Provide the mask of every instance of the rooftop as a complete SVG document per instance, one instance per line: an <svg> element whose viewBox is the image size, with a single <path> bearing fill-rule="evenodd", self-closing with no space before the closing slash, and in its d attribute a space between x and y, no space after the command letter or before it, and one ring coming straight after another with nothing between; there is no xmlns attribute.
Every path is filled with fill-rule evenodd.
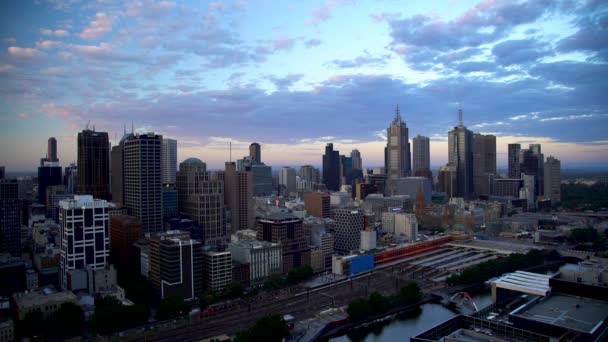
<svg viewBox="0 0 608 342"><path fill-rule="evenodd" d="M71 301L76 302L78 299L76 295L73 292L69 291L56 292L55 290L49 288L45 288L37 291L17 293L13 295L15 302L18 307L27 307L37 305L50 300L58 302L64 302Z"/></svg>
<svg viewBox="0 0 608 342"><path fill-rule="evenodd" d="M597 328L608 318L608 302L586 298L560 294L556 294L545 298L538 302L533 302L523 306L511 313L511 315L523 317L527 319L557 326L586 333L594 333Z"/></svg>

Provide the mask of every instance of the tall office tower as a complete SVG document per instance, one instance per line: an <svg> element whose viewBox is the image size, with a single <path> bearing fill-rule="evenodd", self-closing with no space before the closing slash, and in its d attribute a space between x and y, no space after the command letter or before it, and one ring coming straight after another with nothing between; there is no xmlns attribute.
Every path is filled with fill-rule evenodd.
<svg viewBox="0 0 608 342"><path fill-rule="evenodd" d="M163 139L162 146L162 184L175 184L176 171L177 165L177 141L172 139Z"/></svg>
<svg viewBox="0 0 608 342"><path fill-rule="evenodd" d="M0 253L9 253L13 256L21 256L21 202L18 198L19 192L19 185L17 180L10 180L0 179Z"/></svg>
<svg viewBox="0 0 608 342"><path fill-rule="evenodd" d="M529 175L522 173L521 177L523 182L523 186L520 190L520 194L519 199L527 199L527 208L530 209L535 208L536 204L536 199L535 190L538 186L534 183L537 183L536 177L533 175Z"/></svg>
<svg viewBox="0 0 608 342"><path fill-rule="evenodd" d="M231 252L227 251L204 250L203 255L202 269L203 275L203 287L206 289L210 289L218 293L224 290L228 284L232 281L232 261Z"/></svg>
<svg viewBox="0 0 608 342"><path fill-rule="evenodd" d="M340 158L339 151L333 151L333 143L328 143L326 146L322 161L323 165L323 182L326 186L328 190L333 191L339 191L340 187Z"/></svg>
<svg viewBox="0 0 608 342"><path fill-rule="evenodd" d="M359 150L355 149L351 151L350 157L352 161L352 169L355 170L362 170L362 159Z"/></svg>
<svg viewBox="0 0 608 342"><path fill-rule="evenodd" d="M540 145L530 145L529 149L522 150L521 155L521 173L523 174L535 176L534 191L535 196L541 196L544 185L542 186L538 183L544 182L543 172L544 166L544 157L542 153L540 153ZM533 148L531 147L536 146Z"/></svg>
<svg viewBox="0 0 608 342"><path fill-rule="evenodd" d="M342 155L340 157L340 185L352 185L354 180L363 178L362 169L353 169L353 158Z"/></svg>
<svg viewBox="0 0 608 342"><path fill-rule="evenodd" d="M426 177L432 179L432 175L430 167L430 140L428 137L417 135L413 140L412 152L413 170L414 176Z"/></svg>
<svg viewBox="0 0 608 342"><path fill-rule="evenodd" d="M58 162L54 162L44 161L42 165L38 169L38 203L45 205L47 197L46 192L47 187L55 185L62 185L62 169Z"/></svg>
<svg viewBox="0 0 608 342"><path fill-rule="evenodd" d="M57 154L57 141L55 137L51 137L48 139L47 148L47 157L46 159L51 162L59 162Z"/></svg>
<svg viewBox="0 0 608 342"><path fill-rule="evenodd" d="M328 193L318 192L310 192L304 194L304 203L306 211L309 215L321 218L330 218L330 196Z"/></svg>
<svg viewBox="0 0 608 342"><path fill-rule="evenodd" d="M110 249L110 244L108 204L105 200L95 199L90 195L75 195L73 199L60 201L60 229L61 251L60 263L61 273L61 288L66 290L71 288L68 273L73 270L88 268L95 270L104 268L108 264Z"/></svg>
<svg viewBox="0 0 608 342"><path fill-rule="evenodd" d="M97 132L93 130L86 129L78 134L78 170L79 172L77 194L89 194L97 199L110 200L110 189L109 168L110 164L109 157L109 141L107 132Z"/></svg>
<svg viewBox="0 0 608 342"><path fill-rule="evenodd" d="M405 122L401 118L398 105L396 109L395 117L391 124L387 129L387 143L385 155L386 159L386 171L390 179L391 178L397 178L411 176L411 164L409 137L408 129Z"/></svg>
<svg viewBox="0 0 608 342"><path fill-rule="evenodd" d="M257 142L253 142L255 143L250 144L249 149L249 155L252 159L254 162L258 164L261 163L261 146Z"/></svg>
<svg viewBox="0 0 608 342"><path fill-rule="evenodd" d="M552 204L561 202L561 162L556 158L549 156L544 164L544 180L545 184L544 188L545 194L545 198L550 199Z"/></svg>
<svg viewBox="0 0 608 342"><path fill-rule="evenodd" d="M254 206L252 180L252 176L251 172L241 171L236 171L236 164L233 162L226 162L225 167L225 171L217 173L218 179L224 182L224 205L230 209L231 215L231 224L230 229L227 233L228 235L238 230L251 229L255 226Z"/></svg>
<svg viewBox="0 0 608 342"><path fill-rule="evenodd" d="M283 272L288 273L292 268L310 264L310 247L304 232L302 219L296 217L291 214L285 213L273 213L257 220L257 240L266 241L282 244L282 258Z"/></svg>
<svg viewBox="0 0 608 342"><path fill-rule="evenodd" d="M360 209L344 208L346 209L333 209L332 214L334 221L334 233L335 243L334 247L336 251L347 254L360 248L361 236L361 232L364 228L364 211Z"/></svg>
<svg viewBox="0 0 608 342"><path fill-rule="evenodd" d="M110 223L111 253L113 262L119 270L127 272L136 272L136 266L138 263L136 260L138 256L137 249L134 245L139 239L143 237L143 232L141 223L135 216L121 215L114 215L110 217Z"/></svg>
<svg viewBox="0 0 608 342"><path fill-rule="evenodd" d="M538 165L538 172L536 175L536 187L535 191L537 196L541 196L545 194L544 191L544 155L541 151L541 144L529 144L529 148L536 157L537 155Z"/></svg>
<svg viewBox="0 0 608 342"><path fill-rule="evenodd" d="M186 300L191 300L202 293L203 289L203 257L202 245L199 241L191 240L188 232L178 231L169 231L165 233L154 234L150 237L149 252L149 279L152 286L159 295L163 298L174 295L179 296Z"/></svg>
<svg viewBox="0 0 608 342"><path fill-rule="evenodd" d="M319 170L311 165L302 165L299 172L301 182L307 182L311 185L310 189L311 188L315 187L313 186L320 183L320 179Z"/></svg>
<svg viewBox="0 0 608 342"><path fill-rule="evenodd" d="M205 245L222 245L228 242L229 238L224 219L224 183L216 178L214 174L207 172L205 163L196 158L189 158L180 164L176 179L176 183L179 212L183 213L198 224L202 232L203 241Z"/></svg>
<svg viewBox="0 0 608 342"><path fill-rule="evenodd" d="M512 179L516 179L520 178L521 172L521 165L522 161L520 160L521 146L520 144L508 144L508 178Z"/></svg>
<svg viewBox="0 0 608 342"><path fill-rule="evenodd" d="M0 166L0 180L3 179L5 179L6 178L5 173L5 168L4 166Z"/></svg>
<svg viewBox="0 0 608 342"><path fill-rule="evenodd" d="M78 180L78 169L76 164L72 162L69 166L65 167L64 172L64 179L63 183L66 187L66 192L72 194L76 194L77 192Z"/></svg>
<svg viewBox="0 0 608 342"><path fill-rule="evenodd" d="M151 133L130 135L124 142L123 149L123 172L124 206L130 209L132 215L141 220L144 233L150 233L162 231L162 194L161 171L162 136Z"/></svg>
<svg viewBox="0 0 608 342"><path fill-rule="evenodd" d="M459 108L459 125L448 133L448 158L449 164L453 165L456 169L456 188L455 197L463 197L468 198L473 191L473 133L463 125L462 116L462 110Z"/></svg>
<svg viewBox="0 0 608 342"><path fill-rule="evenodd" d="M284 167L280 170L279 177L279 184L285 188L285 194L289 194L296 191L296 170L290 167Z"/></svg>
<svg viewBox="0 0 608 342"><path fill-rule="evenodd" d="M163 220L170 219L178 217L178 198L177 191L175 185L169 184L164 184L162 188L162 192L161 197L162 204Z"/></svg>
<svg viewBox="0 0 608 342"><path fill-rule="evenodd" d="M473 182L474 192L478 195L490 195L493 179L496 174L496 136L492 135L486 135L475 133L473 136Z"/></svg>

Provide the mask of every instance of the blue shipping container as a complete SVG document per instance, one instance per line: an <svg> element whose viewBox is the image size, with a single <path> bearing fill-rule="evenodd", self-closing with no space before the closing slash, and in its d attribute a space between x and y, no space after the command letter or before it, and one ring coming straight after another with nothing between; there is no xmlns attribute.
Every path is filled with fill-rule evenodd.
<svg viewBox="0 0 608 342"><path fill-rule="evenodd" d="M350 275L355 275L362 272L371 271L374 267L374 254L369 254L367 255L363 255L355 257L350 260Z"/></svg>

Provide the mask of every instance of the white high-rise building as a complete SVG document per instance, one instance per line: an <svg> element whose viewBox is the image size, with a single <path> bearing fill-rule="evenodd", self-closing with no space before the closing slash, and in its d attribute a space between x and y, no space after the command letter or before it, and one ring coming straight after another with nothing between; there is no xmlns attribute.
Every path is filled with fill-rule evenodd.
<svg viewBox="0 0 608 342"><path fill-rule="evenodd" d="M355 170L362 170L362 159L359 150L355 149L353 150L352 150L350 155L352 160L352 169Z"/></svg>
<svg viewBox="0 0 608 342"><path fill-rule="evenodd" d="M88 268L95 270L104 268L108 262L110 249L108 202L104 200L95 199L90 195L75 195L73 199L67 199L59 202L60 209L59 213L61 246L60 266L61 270L61 289L69 289L68 273L73 270Z"/></svg>
<svg viewBox="0 0 608 342"><path fill-rule="evenodd" d="M544 164L544 190L545 198L550 199L552 204L561 202L561 162L556 158L549 156Z"/></svg>
<svg viewBox="0 0 608 342"><path fill-rule="evenodd" d="M279 175L279 184L285 186L287 194L297 191L296 173L295 169L294 169L290 167L283 167L280 172Z"/></svg>
<svg viewBox="0 0 608 342"><path fill-rule="evenodd" d="M535 189L536 177L533 175L529 175L522 173L521 177L523 181L523 186L520 190L520 199L527 199L527 206L529 210L535 208L535 200L536 202Z"/></svg>
<svg viewBox="0 0 608 342"><path fill-rule="evenodd" d="M177 141L172 139L163 139L162 146L162 184L174 184L176 179L177 159Z"/></svg>

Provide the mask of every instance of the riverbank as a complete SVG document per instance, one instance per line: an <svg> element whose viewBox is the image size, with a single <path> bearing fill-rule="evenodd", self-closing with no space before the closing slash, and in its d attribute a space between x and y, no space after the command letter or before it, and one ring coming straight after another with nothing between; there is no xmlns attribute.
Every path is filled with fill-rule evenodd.
<svg viewBox="0 0 608 342"><path fill-rule="evenodd" d="M421 300L414 304L402 305L397 306L381 314L370 316L365 319L354 322L347 321L337 326L328 325L317 334L311 341L327 341L332 338L346 334L351 331L368 326L387 319L396 314L401 314L418 309L422 305L433 301L432 295L426 294Z"/></svg>

